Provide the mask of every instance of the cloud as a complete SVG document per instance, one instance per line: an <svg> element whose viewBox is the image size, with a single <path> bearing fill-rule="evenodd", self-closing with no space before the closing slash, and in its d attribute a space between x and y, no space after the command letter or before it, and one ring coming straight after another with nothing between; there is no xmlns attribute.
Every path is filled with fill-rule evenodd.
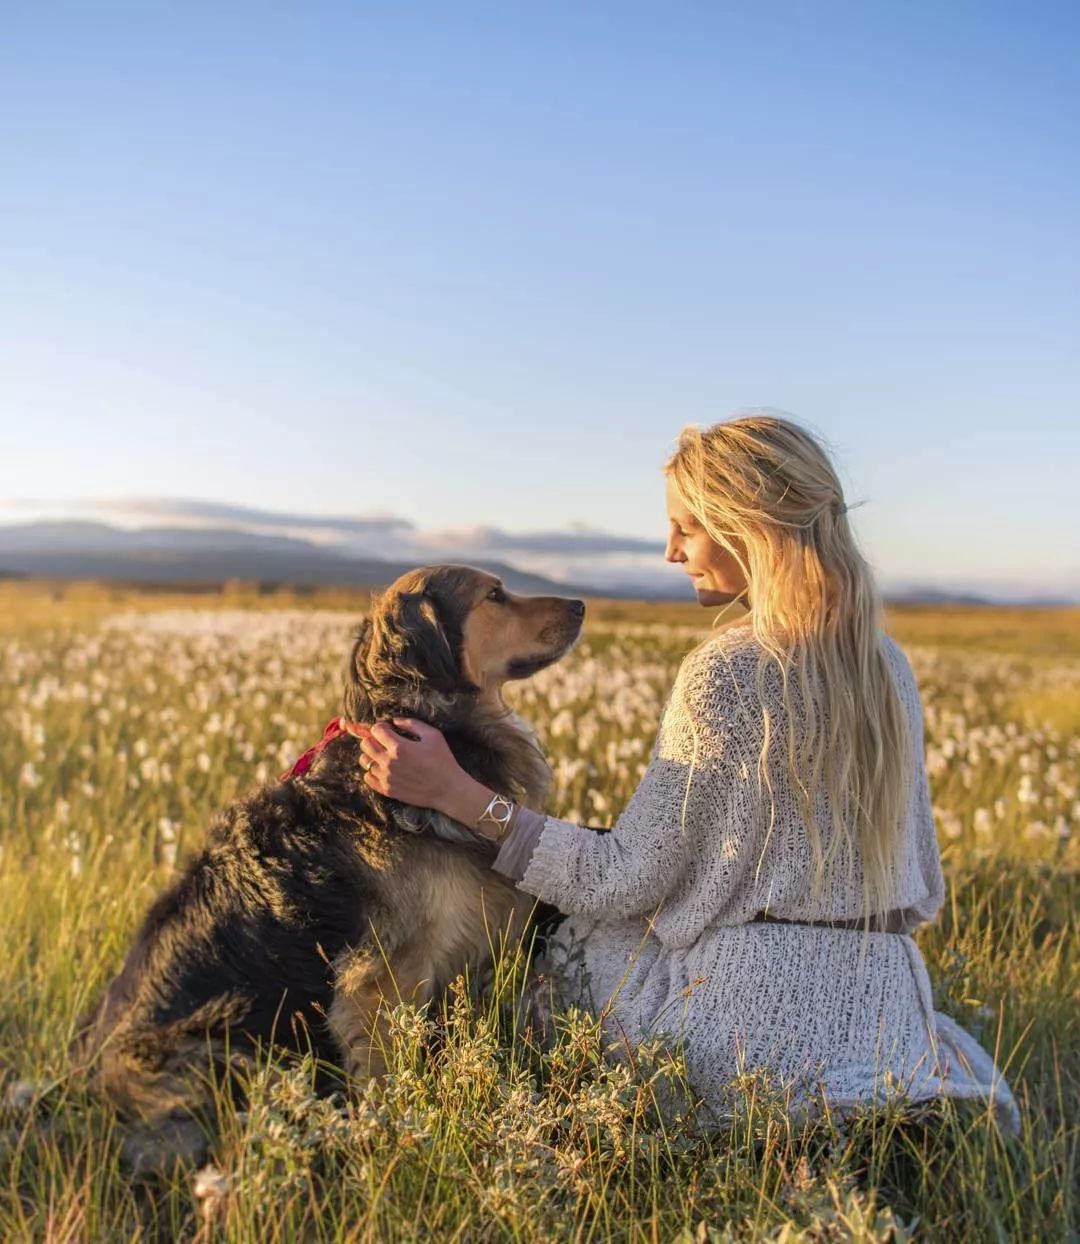
<svg viewBox="0 0 1080 1244"><path fill-rule="evenodd" d="M350 534L410 530L414 525L406 519L385 515L363 516L316 516L266 510L223 503L182 499L122 499L109 502L83 504L107 506L117 513L126 513L146 519L152 516L157 519L185 519L207 524L237 526L249 528L302 528L331 529Z"/></svg>
<svg viewBox="0 0 1080 1244"><path fill-rule="evenodd" d="M575 556L625 554L661 554L665 546L663 541L621 536L592 529L576 529L530 533L511 533L488 527L417 534L418 538L431 547L467 547L488 552L508 552L545 555L560 554Z"/></svg>

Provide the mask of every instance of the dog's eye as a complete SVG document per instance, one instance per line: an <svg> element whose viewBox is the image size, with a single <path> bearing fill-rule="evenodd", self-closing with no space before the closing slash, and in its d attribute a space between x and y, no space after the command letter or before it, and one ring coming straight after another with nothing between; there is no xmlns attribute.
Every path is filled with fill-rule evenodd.
<svg viewBox="0 0 1080 1244"><path fill-rule="evenodd" d="M496 603L506 603L507 597L504 589L500 586L495 586L488 594L486 599L490 600Z"/></svg>

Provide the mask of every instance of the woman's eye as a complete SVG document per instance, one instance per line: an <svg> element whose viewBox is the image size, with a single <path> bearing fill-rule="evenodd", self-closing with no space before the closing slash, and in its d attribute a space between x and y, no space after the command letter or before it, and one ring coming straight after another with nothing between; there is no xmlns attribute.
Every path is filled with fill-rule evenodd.
<svg viewBox="0 0 1080 1244"><path fill-rule="evenodd" d="M500 587L494 587L488 594L487 599L497 603L505 603L506 599L505 591Z"/></svg>

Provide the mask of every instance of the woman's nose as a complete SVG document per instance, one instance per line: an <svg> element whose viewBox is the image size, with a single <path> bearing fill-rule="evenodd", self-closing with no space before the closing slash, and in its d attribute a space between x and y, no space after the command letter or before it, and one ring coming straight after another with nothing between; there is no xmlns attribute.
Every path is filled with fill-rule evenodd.
<svg viewBox="0 0 1080 1244"><path fill-rule="evenodd" d="M665 551L665 560L676 563L684 561L685 557L680 547L677 546L674 536L669 536Z"/></svg>

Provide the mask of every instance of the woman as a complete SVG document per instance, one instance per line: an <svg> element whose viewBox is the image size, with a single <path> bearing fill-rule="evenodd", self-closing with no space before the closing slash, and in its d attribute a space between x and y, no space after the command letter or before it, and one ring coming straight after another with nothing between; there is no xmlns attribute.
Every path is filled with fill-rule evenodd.
<svg viewBox="0 0 1080 1244"><path fill-rule="evenodd" d="M666 467L669 527L666 559L684 567L703 606L745 601L749 617L704 642L684 659L664 713L648 770L611 833L601 833L515 806L460 771L438 730L409 720L420 741L405 742L384 722L363 731L362 764L372 788L406 802L432 807L502 842L494 867L567 914L548 944L546 964L561 997L599 1013L614 1038L681 1037L691 1086L715 1121L731 1116L731 1083L743 1072L764 1070L790 1093L793 1105L812 1110L823 1094L832 1108L856 1107L903 1091L911 1101L946 1096L989 1099L1010 1131L1019 1128L1016 1102L986 1051L953 1021L933 1010L927 970L910 932L939 912L944 888L925 771L921 701L911 669L899 646L882 631L882 605L869 567L856 549L837 475L820 446L805 430L778 416L754 415L683 433Z"/></svg>

